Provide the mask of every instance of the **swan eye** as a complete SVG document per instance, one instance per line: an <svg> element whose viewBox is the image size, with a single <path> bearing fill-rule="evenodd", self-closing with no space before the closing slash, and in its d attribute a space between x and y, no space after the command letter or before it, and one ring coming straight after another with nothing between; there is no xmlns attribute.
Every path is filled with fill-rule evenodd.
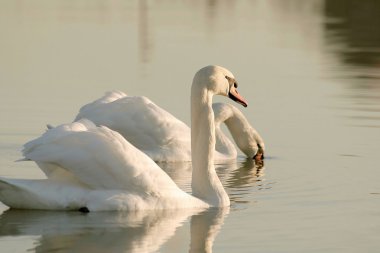
<svg viewBox="0 0 380 253"><path fill-rule="evenodd" d="M238 85L235 79L228 76L225 76L225 77L228 81L230 85L230 87L234 86L232 87L236 88L238 87Z"/></svg>

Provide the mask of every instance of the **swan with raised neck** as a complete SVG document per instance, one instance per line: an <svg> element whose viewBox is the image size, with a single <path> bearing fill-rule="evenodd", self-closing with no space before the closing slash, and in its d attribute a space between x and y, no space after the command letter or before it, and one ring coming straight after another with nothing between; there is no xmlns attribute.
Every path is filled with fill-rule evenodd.
<svg viewBox="0 0 380 253"><path fill-rule="evenodd" d="M236 89L237 84L232 73L223 67L217 66L208 66L199 70L194 77L191 90L191 139L192 161L193 170L192 171L192 190L194 196L201 199L214 206L228 206L230 202L229 198L220 181L216 173L214 165L215 135L214 113L212 107L212 99L214 95L221 95L229 97L246 107L247 103L239 94Z"/></svg>
<svg viewBox="0 0 380 253"><path fill-rule="evenodd" d="M192 154L193 162L192 189L193 195L183 192L173 181L155 162L131 144L118 133L106 127L98 127L88 120L66 124L50 129L40 137L25 144L23 152L25 159L35 161L46 175L47 179L36 180L0 178L0 201L11 207L29 209L80 210L90 211L111 210L122 210L129 211L147 209L203 208L229 206L230 201L215 171L213 159L215 144L215 127L212 106L212 95L222 95L227 96L241 104L247 106L245 101L236 90L237 85L232 74L226 69L216 66L209 66L198 71L194 78L191 92L192 140Z"/></svg>

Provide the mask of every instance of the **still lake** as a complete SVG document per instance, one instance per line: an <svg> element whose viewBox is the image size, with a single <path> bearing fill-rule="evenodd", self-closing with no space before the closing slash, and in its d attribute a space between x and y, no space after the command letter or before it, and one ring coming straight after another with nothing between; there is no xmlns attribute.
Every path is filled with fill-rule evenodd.
<svg viewBox="0 0 380 253"><path fill-rule="evenodd" d="M235 161L217 165L218 173L232 200L230 208L199 213L192 210L126 213L94 213L22 211L10 210L0 203L0 252L378 252L380 245L380 172L379 167L380 125L380 2L367 0L273 0L231 1L227 0L191 1L91 1L5 0L0 2L0 160L0 176L19 178L42 178L43 174L33 162L13 162L20 158L22 145L44 132L47 123L55 125L72 121L81 106L101 96L108 90L121 90L130 95L144 95L186 123L190 124L190 86L193 75L199 68L213 63L231 69L239 83L239 91L248 101L249 107L240 109L262 136L266 144L266 159L263 167L256 165L242 155ZM190 191L191 163L160 164L184 190ZM220 102L233 103L225 98L215 98Z"/></svg>

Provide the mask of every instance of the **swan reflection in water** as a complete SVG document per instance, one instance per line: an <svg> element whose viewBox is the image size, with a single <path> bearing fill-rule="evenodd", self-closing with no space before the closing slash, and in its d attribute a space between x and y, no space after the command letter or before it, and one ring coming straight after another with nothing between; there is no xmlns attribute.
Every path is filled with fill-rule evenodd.
<svg viewBox="0 0 380 253"><path fill-rule="evenodd" d="M32 251L39 252L48 252L52 251L63 252L80 252L89 251L93 253L100 252L157 252L169 239L175 235L177 229L183 225L190 219L190 239L189 252L212 252L213 243L226 218L230 211L229 207L213 208L205 210L188 209L176 210L160 210L128 212L93 212L86 214L75 212L65 212L10 210L5 211L0 217L0 236L39 236ZM238 196L240 191L253 192L249 190L256 185L258 178L262 176L264 167L248 160L242 163L237 163L236 160L228 164L223 164L216 165L218 174L231 197L232 206L241 205L243 196ZM186 191L190 191L191 173L191 163L167 163L165 167L167 172L179 186Z"/></svg>

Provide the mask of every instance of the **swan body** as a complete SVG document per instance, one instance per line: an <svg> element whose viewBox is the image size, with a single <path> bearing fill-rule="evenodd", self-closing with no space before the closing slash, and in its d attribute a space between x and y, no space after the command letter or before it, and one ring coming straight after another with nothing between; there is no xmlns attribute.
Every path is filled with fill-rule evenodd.
<svg viewBox="0 0 380 253"><path fill-rule="evenodd" d="M82 107L75 121L85 118L90 120L97 125L104 125L118 132L126 138L132 144L156 161L191 161L190 136L190 130L188 126L168 112L164 110L147 98L142 96L127 96L123 93L119 92L108 92L105 96L93 102Z"/></svg>
<svg viewBox="0 0 380 253"><path fill-rule="evenodd" d="M158 106L148 98L140 96L127 96L125 93L118 91L108 92L101 98L83 106L75 119L75 121L85 118L90 120L97 125L104 125L118 132L136 147L145 153L155 161L191 161L191 147L190 128L184 123L165 110ZM233 105L222 103L214 103L212 106L215 116L216 147L215 158L218 161L237 158L237 151L235 146L231 141L223 132L221 128L222 123L225 123L230 131L237 145L244 154L251 158L257 154L260 148L264 151L264 143L261 137L258 133L249 123L243 114Z"/></svg>
<svg viewBox="0 0 380 253"><path fill-rule="evenodd" d="M105 127L98 127L88 120L83 120L69 124L65 124L49 130L39 138L25 144L23 152L26 159L35 161L46 175L48 179L35 180L13 179L0 179L0 200L5 204L14 208L33 209L76 210L83 206L92 211L111 210L164 209L170 208L207 207L206 203L180 190L170 177L152 160L124 139L120 134Z"/></svg>
<svg viewBox="0 0 380 253"><path fill-rule="evenodd" d="M153 209L201 208L229 206L229 198L216 174L214 165L215 131L214 117L211 104L213 95L222 95L227 96L247 107L245 100L238 94L232 73L224 68L217 66L207 66L197 72L193 80L191 92L191 114L192 118L191 139L193 172L192 177L192 189L193 195L188 194L181 190L161 168L150 158L130 143L117 132L103 126L98 127L89 120L82 120L50 129L40 137L25 144L23 152L25 159L35 161L46 175L48 179L36 180L14 179L0 178L0 200L5 204L14 208L59 210L79 210L83 208L90 211L119 210L127 211Z"/></svg>

